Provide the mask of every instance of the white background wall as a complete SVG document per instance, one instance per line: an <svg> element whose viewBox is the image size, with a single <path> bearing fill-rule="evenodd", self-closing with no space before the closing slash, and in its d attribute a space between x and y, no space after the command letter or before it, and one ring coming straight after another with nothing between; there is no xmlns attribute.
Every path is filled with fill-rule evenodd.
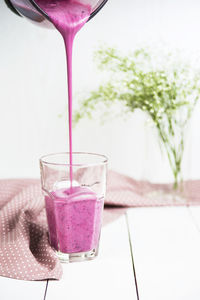
<svg viewBox="0 0 200 300"><path fill-rule="evenodd" d="M0 5L0 143L0 178L11 177L39 177L38 159L41 155L53 152L67 150L67 125L64 117L59 119L58 115L64 112L66 108L66 70L64 49L62 39L56 31L42 29L11 13L1 0ZM200 45L200 0L109 0L104 9L80 31L76 39L74 47L74 103L76 107L78 95L97 86L101 79L101 75L95 68L93 61L93 51L102 45L116 46L127 53L139 45L155 45L161 41L172 48L180 48L184 51L199 51ZM145 126L145 117L140 113L136 113L129 121L113 120L103 126L96 121L83 120L74 131L74 150L104 153L109 157L111 168L133 176L137 178L146 178L156 181L172 180L170 170L167 163L161 155L157 142L154 130ZM188 143L184 160L185 177L200 178L200 161L199 157L200 143L199 119L200 105L195 112L188 135Z"/></svg>

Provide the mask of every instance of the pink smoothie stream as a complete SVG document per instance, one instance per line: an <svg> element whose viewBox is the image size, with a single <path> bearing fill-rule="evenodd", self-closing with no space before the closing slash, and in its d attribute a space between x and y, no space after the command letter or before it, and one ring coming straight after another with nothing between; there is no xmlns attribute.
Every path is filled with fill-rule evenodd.
<svg viewBox="0 0 200 300"><path fill-rule="evenodd" d="M74 38L77 32L82 28L89 18L92 9L89 5L85 5L77 1L71 0L34 0L37 4L49 17L54 25L61 34L64 40L66 52L67 62L68 88L69 141L70 165L70 177L71 187L54 191L47 196L45 198L47 217L51 245L56 249L64 253L74 253L90 251L97 248L100 234L101 224L101 220L103 205L103 198L99 199L97 195L88 188L82 187L72 187L73 173L72 166L73 162L72 151L72 51Z"/></svg>
<svg viewBox="0 0 200 300"><path fill-rule="evenodd" d="M67 64L68 89L68 108L69 130L69 142L70 164L70 177L71 183L73 178L72 166L73 162L72 153L72 55L73 43L76 33L82 28L89 18L92 10L89 5L85 5L77 1L71 0L34 0L37 4L49 17L54 25L61 34L64 40L66 52Z"/></svg>

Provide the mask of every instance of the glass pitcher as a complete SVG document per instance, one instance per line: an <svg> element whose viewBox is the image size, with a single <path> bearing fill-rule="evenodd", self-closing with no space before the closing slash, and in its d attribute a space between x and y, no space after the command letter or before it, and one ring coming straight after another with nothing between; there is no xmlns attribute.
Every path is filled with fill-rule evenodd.
<svg viewBox="0 0 200 300"><path fill-rule="evenodd" d="M34 0L5 0L5 1L7 5L12 11L21 16L23 16L27 18L31 21L41 26L48 27L53 27L53 26L49 17L36 3ZM96 15L105 4L108 0L79 0L79 2L87 5L88 3L92 8L92 12L90 16L89 20Z"/></svg>

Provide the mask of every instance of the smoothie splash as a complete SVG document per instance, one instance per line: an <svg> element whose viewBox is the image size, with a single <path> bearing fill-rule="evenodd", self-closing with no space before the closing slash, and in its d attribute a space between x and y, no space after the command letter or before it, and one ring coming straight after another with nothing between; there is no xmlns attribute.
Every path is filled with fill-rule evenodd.
<svg viewBox="0 0 200 300"><path fill-rule="evenodd" d="M74 38L77 32L82 28L89 18L92 10L90 6L79 3L81 2L70 0L34 0L37 4L50 18L54 25L63 37L66 49L68 84L68 103L69 125L69 142L70 164L70 188L64 188L53 191L45 197L46 211L51 245L59 252L66 253L88 252L97 249L101 226L101 218L103 206L103 199L98 197L94 192L88 188L79 186L74 188L72 184L73 176L72 166L73 162L72 151L72 51Z"/></svg>

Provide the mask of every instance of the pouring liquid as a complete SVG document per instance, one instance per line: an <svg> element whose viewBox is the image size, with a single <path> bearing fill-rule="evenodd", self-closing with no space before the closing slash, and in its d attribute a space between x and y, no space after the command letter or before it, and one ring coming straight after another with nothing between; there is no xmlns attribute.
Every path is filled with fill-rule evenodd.
<svg viewBox="0 0 200 300"><path fill-rule="evenodd" d="M79 2L71 0L35 0L36 4L50 17L51 21L57 29L61 34L64 40L66 52L67 64L68 89L68 109L69 131L69 151L70 155L69 159L70 163L70 181L72 184L73 177L73 173L72 166L73 162L72 151L72 54L73 44L74 38L77 32L82 28L89 18L92 10L89 5L85 5Z"/></svg>
<svg viewBox="0 0 200 300"><path fill-rule="evenodd" d="M89 189L84 187L72 187L73 177L73 171L72 167L73 163L72 150L72 51L74 38L77 32L82 28L89 18L92 10L89 5L85 5L77 1L69 0L34 0L37 4L50 18L54 25L61 34L64 40L66 52L67 64L68 86L68 103L69 125L70 180L71 188L59 189L51 192L51 197L47 196L45 198L47 216L51 245L58 251L62 253L74 253L87 251L91 251L97 247L100 234L101 222L101 218L103 206L103 199L98 198L96 194Z"/></svg>

